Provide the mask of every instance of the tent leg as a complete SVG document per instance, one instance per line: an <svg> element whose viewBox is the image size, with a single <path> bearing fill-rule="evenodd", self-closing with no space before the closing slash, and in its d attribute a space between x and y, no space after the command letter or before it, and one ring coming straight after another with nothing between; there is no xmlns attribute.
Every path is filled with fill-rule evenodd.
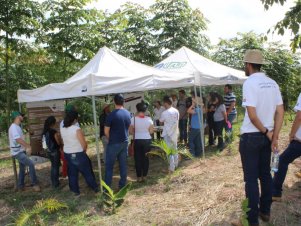
<svg viewBox="0 0 301 226"><path fill-rule="evenodd" d="M199 110L198 113L198 118L200 119L200 123L201 127L200 126L200 131L202 146L202 150L203 158L205 158L204 146L204 142L203 129L204 125L203 124L203 114L200 114ZM195 85L194 87L194 91L196 98L197 96L197 90ZM201 92L200 94L200 98L202 98ZM202 108L202 106L198 106L201 108Z"/></svg>
<svg viewBox="0 0 301 226"><path fill-rule="evenodd" d="M202 126L201 131L202 143L203 159L205 159L205 143L204 128L205 130L204 126ZM201 86L199 86L200 98L204 98L202 97ZM202 123L204 122L203 118L203 114L202 113L201 118ZM204 107L205 109L205 106Z"/></svg>
<svg viewBox="0 0 301 226"><path fill-rule="evenodd" d="M98 128L96 115L96 111L95 96L92 96L92 100L93 114L94 121L95 133L95 140L96 146L97 160L98 164L99 176L100 188L102 194L103 192L103 188L101 184L102 178L101 166L100 155L99 145L98 132Z"/></svg>

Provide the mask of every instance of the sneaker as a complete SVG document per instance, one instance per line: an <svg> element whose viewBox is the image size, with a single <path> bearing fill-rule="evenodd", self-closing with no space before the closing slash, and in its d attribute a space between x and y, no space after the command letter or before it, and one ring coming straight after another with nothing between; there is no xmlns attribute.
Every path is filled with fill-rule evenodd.
<svg viewBox="0 0 301 226"><path fill-rule="evenodd" d="M282 202L282 197L280 196L273 196L272 199L273 202Z"/></svg>
<svg viewBox="0 0 301 226"><path fill-rule="evenodd" d="M39 185L36 185L32 186L33 191L38 192L42 191L41 190L40 186Z"/></svg>
<svg viewBox="0 0 301 226"><path fill-rule="evenodd" d="M261 212L260 211L259 215L262 221L267 222L271 221L270 220L270 215L269 214L265 214Z"/></svg>

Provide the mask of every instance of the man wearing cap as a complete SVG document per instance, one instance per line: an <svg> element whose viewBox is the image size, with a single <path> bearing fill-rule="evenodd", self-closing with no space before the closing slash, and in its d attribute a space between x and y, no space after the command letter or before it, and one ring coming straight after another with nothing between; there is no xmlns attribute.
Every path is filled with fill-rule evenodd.
<svg viewBox="0 0 301 226"><path fill-rule="evenodd" d="M297 103L294 109L296 112L295 120L294 120L289 136L289 141L290 143L286 150L280 155L279 162L278 173L277 171L274 175L273 182L273 201L281 201L283 183L285 179L288 168L288 165L296 159L301 156L301 92L300 94Z"/></svg>
<svg viewBox="0 0 301 226"><path fill-rule="evenodd" d="M106 149L108 142L108 140L106 136L105 137L104 129L107 116L109 115L111 111L110 110L110 105L105 103L102 108L102 112L99 118L100 132L100 138L102 142L103 146L103 159L105 162L106 154Z"/></svg>
<svg viewBox="0 0 301 226"><path fill-rule="evenodd" d="M120 176L119 187L120 189L126 185L127 177L127 157L128 143L129 127L131 123L131 119L130 112L123 107L124 103L124 97L120 94L116 94L114 97L115 109L107 116L105 124L104 132L109 141L107 147L106 151L105 170L105 183L109 186L111 186L112 182L114 164L117 158L119 162Z"/></svg>
<svg viewBox="0 0 301 226"><path fill-rule="evenodd" d="M18 160L19 164L18 189L23 190L24 190L25 185L24 181L25 175L25 167L29 167L29 174L31 181L31 185L34 191L40 191L40 188L37 181L36 173L34 164L32 160L28 158L27 154L26 156L26 151L31 152L31 148L30 144L26 143L25 140L22 130L20 126L23 120L23 116L20 112L14 111L11 115L13 122L10 127L8 132L9 134L9 138L10 150L12 157Z"/></svg>
<svg viewBox="0 0 301 226"><path fill-rule="evenodd" d="M282 97L278 86L276 82L268 77L262 72L260 72L261 67L264 63L261 51L253 49L246 51L244 59L246 76L250 77L243 83L243 101L242 106L246 108L244 120L241 129L241 135L239 147L243 169L245 185L246 198L248 198L250 211L247 213L250 226L259 225L259 216L264 221L269 221L270 217L270 212L272 200L272 179L270 171L271 152L278 149L278 137L282 125L284 113ZM241 221L231 223L233 225L242 225ZM261 194L259 193L258 178L261 186Z"/></svg>

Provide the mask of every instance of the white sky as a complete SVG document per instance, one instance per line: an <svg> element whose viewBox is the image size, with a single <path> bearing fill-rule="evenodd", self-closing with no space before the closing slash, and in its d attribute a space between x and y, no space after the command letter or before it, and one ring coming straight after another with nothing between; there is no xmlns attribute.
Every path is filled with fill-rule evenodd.
<svg viewBox="0 0 301 226"><path fill-rule="evenodd" d="M285 13L290 7L294 5L294 0L288 0L283 6L276 4L267 11L266 12L260 0L187 0L192 8L199 8L201 11L210 22L208 25L208 30L206 33L209 37L212 44L217 44L219 38L234 38L238 32L246 32L253 31L258 34L266 34L267 30L271 28L280 20L284 17ZM128 1L138 3L146 8L155 2L154 0L94 0L96 1L90 5L96 8L113 12ZM269 35L269 41L280 41L288 46L290 42L290 32L286 32L285 36Z"/></svg>

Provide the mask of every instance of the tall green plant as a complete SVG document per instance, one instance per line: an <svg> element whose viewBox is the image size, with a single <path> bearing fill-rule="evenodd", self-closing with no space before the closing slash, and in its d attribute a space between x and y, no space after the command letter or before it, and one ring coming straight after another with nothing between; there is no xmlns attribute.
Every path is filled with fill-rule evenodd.
<svg viewBox="0 0 301 226"><path fill-rule="evenodd" d="M50 198L52 199L41 200L37 201L37 202L31 210L25 210L20 214L15 223L17 226L21 226L30 225L30 223L29 223L32 218L34 218L34 222L38 221L39 217L40 214L44 212L51 213L53 213L61 209L68 208L68 206L64 203L57 201L59 200L54 199ZM36 225L36 223L33 224Z"/></svg>
<svg viewBox="0 0 301 226"><path fill-rule="evenodd" d="M243 200L241 204L241 208L243 213L242 212L241 221L243 225L244 226L249 226L249 223L247 218L247 214L250 210L250 208L248 208L249 202L248 198L247 198Z"/></svg>
<svg viewBox="0 0 301 226"><path fill-rule="evenodd" d="M153 155L158 156L166 162L169 163L169 158L171 155L180 154L180 155L188 158L193 159L193 157L191 153L189 151L181 149L182 150L178 150L172 147L168 146L166 142L163 140L157 140L152 143L153 148L154 147L156 147L156 149L151 151L146 154L149 155Z"/></svg>
<svg viewBox="0 0 301 226"><path fill-rule="evenodd" d="M116 213L116 209L121 206L127 193L130 189L131 187L131 183L129 183L121 189L120 190L120 191L116 193L102 180L101 183L105 190L103 194L102 195L101 200L105 206L109 209L110 213L111 214L112 214Z"/></svg>

